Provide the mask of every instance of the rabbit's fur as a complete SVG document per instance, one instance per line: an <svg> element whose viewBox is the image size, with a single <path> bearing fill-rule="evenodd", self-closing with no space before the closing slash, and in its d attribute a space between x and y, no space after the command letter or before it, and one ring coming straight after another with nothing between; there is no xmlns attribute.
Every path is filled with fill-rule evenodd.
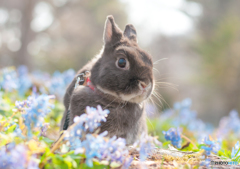
<svg viewBox="0 0 240 169"><path fill-rule="evenodd" d="M61 129L63 129L63 125L66 119L67 111L70 104L70 120L69 125L73 124L74 117L83 114L86 106L97 107L97 105L101 105L103 109L108 109L110 112L107 118L107 121L102 124L99 132L108 131L110 137L115 135L119 137L125 138L128 144L134 143L139 135L143 132L147 132L146 119L144 109L144 102L152 93L154 82L152 68L153 70L153 63L150 55L139 47L137 43L137 36L135 28L130 24L126 26L124 32L121 31L115 23L113 16L108 16L105 24L104 37L104 47L100 54L78 71L78 74L87 71L91 71L91 75L90 79L95 89L94 91L87 86L79 86L74 91L74 87L76 80L76 76L68 88L64 97L64 104L66 109L61 124ZM123 69L117 66L118 58L122 58L126 59L129 66Z"/></svg>

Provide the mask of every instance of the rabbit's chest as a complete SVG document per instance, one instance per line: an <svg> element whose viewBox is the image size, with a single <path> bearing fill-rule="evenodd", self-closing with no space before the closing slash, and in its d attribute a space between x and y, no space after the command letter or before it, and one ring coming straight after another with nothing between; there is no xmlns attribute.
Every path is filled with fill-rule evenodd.
<svg viewBox="0 0 240 169"><path fill-rule="evenodd" d="M82 90L76 90L76 93L73 94L71 101L71 113L70 120L73 124L73 119L76 115L78 116L84 113L86 106L97 107L98 104L104 109L108 109L110 112L107 117L107 121L102 123L100 127L101 132L108 131L110 137L115 136L125 138L128 144L133 144L139 134L145 129L145 117L144 108L138 104L130 103L121 103L115 102L107 97L103 97L100 95L96 95L96 93L91 91L91 89L87 88L78 88Z"/></svg>
<svg viewBox="0 0 240 169"><path fill-rule="evenodd" d="M139 132L144 124L145 120L143 119L145 118L143 110L144 109L137 105L126 105L125 107L121 108L114 107L110 108L109 107L110 112L105 123L102 124L101 130L103 131L107 130L108 131L110 136L114 136L115 135L119 137L126 138L127 143L130 144L134 142L139 134Z"/></svg>

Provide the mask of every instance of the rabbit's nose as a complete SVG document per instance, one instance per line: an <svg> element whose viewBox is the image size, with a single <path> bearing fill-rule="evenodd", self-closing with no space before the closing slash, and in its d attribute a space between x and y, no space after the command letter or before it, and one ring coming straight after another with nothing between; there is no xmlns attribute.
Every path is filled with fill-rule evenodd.
<svg viewBox="0 0 240 169"><path fill-rule="evenodd" d="M141 81L139 81L139 86L140 90L146 90L146 87L147 89L150 84L147 85L147 84Z"/></svg>

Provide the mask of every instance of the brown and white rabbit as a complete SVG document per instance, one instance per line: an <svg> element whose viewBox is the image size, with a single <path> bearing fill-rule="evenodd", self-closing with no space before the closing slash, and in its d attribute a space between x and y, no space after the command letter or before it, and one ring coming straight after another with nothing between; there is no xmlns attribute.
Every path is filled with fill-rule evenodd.
<svg viewBox="0 0 240 169"><path fill-rule="evenodd" d="M154 86L152 57L145 51L140 48L137 43L137 35L134 26L130 24L127 24L123 33L115 23L113 16L108 16L106 20L104 33L103 37L104 41L104 47L100 54L78 71L78 74L86 71L90 71L91 75L90 79L94 90L87 86L78 86L74 91L74 86L76 82L76 76L68 88L64 97L64 104L66 109L61 124L61 129L65 129L64 124L68 115L70 120L66 122L69 127L73 122L74 117L83 114L86 106L97 107L97 105L101 105L103 109L108 109L110 112L107 118L107 121L101 124L100 132L108 131L110 137L115 135L126 139L128 145L135 142L139 135L143 132L147 132L146 119L144 109L144 102L151 94ZM68 114L68 109L70 105L70 113Z"/></svg>

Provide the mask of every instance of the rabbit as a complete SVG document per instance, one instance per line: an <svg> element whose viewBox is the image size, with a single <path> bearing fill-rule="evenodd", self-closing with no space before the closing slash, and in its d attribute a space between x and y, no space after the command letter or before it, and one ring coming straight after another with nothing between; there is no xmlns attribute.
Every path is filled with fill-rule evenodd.
<svg viewBox="0 0 240 169"><path fill-rule="evenodd" d="M133 144L143 132L147 133L146 116L144 109L145 100L150 96L154 88L153 63L151 55L149 54L138 46L136 29L130 24L126 25L124 32L118 27L114 20L113 16L109 15L106 20L103 37L104 45L99 55L98 55L81 69L80 69L77 74L87 71L91 71L91 75L90 79L93 89L88 86L78 86L75 90L74 87L77 75L68 88L64 97L64 104L66 109L61 122L61 129L64 129L64 122L68 126L72 125L74 117L84 113L86 106L97 107L98 104L104 109L108 109L110 112L107 118L107 121L102 123L100 127L100 132L108 131L108 136L110 137L114 136L125 138L128 145ZM70 106L70 111L67 110Z"/></svg>

